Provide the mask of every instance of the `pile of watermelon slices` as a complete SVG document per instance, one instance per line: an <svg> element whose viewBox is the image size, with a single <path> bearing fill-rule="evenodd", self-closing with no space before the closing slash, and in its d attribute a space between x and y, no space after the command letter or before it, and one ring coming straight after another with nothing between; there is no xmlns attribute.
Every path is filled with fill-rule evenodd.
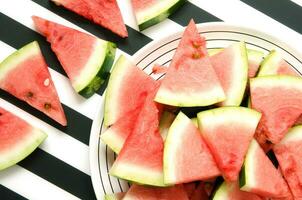
<svg viewBox="0 0 302 200"><path fill-rule="evenodd" d="M273 51L263 59L263 53L246 48L245 42L235 42L226 48L206 50L206 39L199 34L193 19L185 30L169 67L159 72L165 72L165 76L159 81L154 80L124 56L120 57L113 67L105 97L104 120L105 129L99 137L118 155L110 170L110 175L129 181L132 185L127 193L106 195L105 199L154 199L169 200L206 199L221 200L302 199L302 127L296 124L302 114L302 79L282 57L280 53ZM274 165L268 154L274 154L278 162L278 166ZM188 106L193 112L188 113Z"/></svg>

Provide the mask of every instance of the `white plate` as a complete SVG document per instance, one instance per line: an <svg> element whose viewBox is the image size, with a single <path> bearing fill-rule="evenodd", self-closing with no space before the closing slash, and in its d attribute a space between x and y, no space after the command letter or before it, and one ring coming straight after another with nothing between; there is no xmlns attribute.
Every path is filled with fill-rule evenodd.
<svg viewBox="0 0 302 200"><path fill-rule="evenodd" d="M198 24L198 29L201 34L207 38L207 48L218 48L225 47L236 41L245 41L249 49L253 49L261 51L267 54L270 50L275 49L282 53L284 59L291 65L301 74L302 70L302 58L301 54L281 40L262 32L252 29L234 25L231 25L221 22L213 23ZM103 194L127 191L129 186L127 182L115 178L109 175L108 172L115 158L114 153L105 145L100 141L99 136L102 128L103 114L103 108L101 106L92 127L90 141L90 164L93 186L98 199L103 199ZM171 35L160 40L154 41L147 45L135 54L132 60L147 73L156 79L160 78L160 75L152 75L152 65L157 64L168 66L181 37L183 30L178 30L177 33Z"/></svg>

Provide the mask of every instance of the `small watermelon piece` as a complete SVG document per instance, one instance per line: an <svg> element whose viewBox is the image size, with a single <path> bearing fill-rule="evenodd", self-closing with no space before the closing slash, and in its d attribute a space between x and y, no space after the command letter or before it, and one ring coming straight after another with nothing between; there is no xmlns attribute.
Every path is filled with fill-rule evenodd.
<svg viewBox="0 0 302 200"><path fill-rule="evenodd" d="M128 191L123 199L124 200L189 200L185 191L183 185L179 185L168 187L163 188L146 186L139 185L133 184Z"/></svg>
<svg viewBox="0 0 302 200"><path fill-rule="evenodd" d="M217 189L214 193L212 199L213 200L261 200L263 199L259 196L255 194L243 191L240 190L237 182L223 182Z"/></svg>
<svg viewBox="0 0 302 200"><path fill-rule="evenodd" d="M257 127L259 121L261 117L261 114L254 110L242 107L222 107L214 109L211 110L203 111L197 114L200 132L201 132L213 155L219 168L222 173L224 178L229 181L236 181L238 177L240 170L244 160L244 157L248 149L250 141L252 140L255 131Z"/></svg>
<svg viewBox="0 0 302 200"><path fill-rule="evenodd" d="M158 0L131 0L132 5L133 9L139 29L141 31L145 29L162 21L177 10L180 7L184 4L186 0L164 0L166 1Z"/></svg>
<svg viewBox="0 0 302 200"><path fill-rule="evenodd" d="M6 58L0 65L0 88L4 90L42 112L65 127L67 123L65 115L56 90L54 84L52 80L46 63L44 59L38 44L36 41L34 41L26 45ZM19 80L23 81L20 83L17 81Z"/></svg>
<svg viewBox="0 0 302 200"><path fill-rule="evenodd" d="M108 76L115 57L116 44L102 40L90 35L54 22L46 20L37 16L33 16L32 18L38 31L47 38L47 41L51 43L51 48L55 53L68 76L75 91L87 98L91 96L100 89L101 85L104 83Z"/></svg>
<svg viewBox="0 0 302 200"><path fill-rule="evenodd" d="M284 60L279 52L275 50L272 50L265 58L261 64L261 66L257 75L258 76L278 75L285 75L298 76L297 72L295 71L291 65L290 65Z"/></svg>
<svg viewBox="0 0 302 200"><path fill-rule="evenodd" d="M240 189L245 191L250 192L266 197L286 197L290 191L289 192L287 184L281 174L275 167L268 157L267 157L265 153L256 140L252 140L248 150L240 176Z"/></svg>
<svg viewBox="0 0 302 200"><path fill-rule="evenodd" d="M7 111L0 107L0 170L7 168L17 163L22 160L34 151L46 138L47 134L38 129L33 127L26 122L20 118Z"/></svg>
<svg viewBox="0 0 302 200"><path fill-rule="evenodd" d="M109 30L123 38L128 37L127 29L125 25L119 8L116 0L52 0L55 4L60 5L71 11L76 13L80 15Z"/></svg>
<svg viewBox="0 0 302 200"><path fill-rule="evenodd" d="M211 62L214 69L223 88L226 98L223 102L220 103L221 106L239 106L241 103L246 89L248 74L248 59L247 54L246 47L244 42L238 42L240 43L235 43L228 47L224 49L220 52L210 57Z"/></svg>
<svg viewBox="0 0 302 200"><path fill-rule="evenodd" d="M206 180L220 175L220 172L211 154L198 129L186 115L180 112L175 119L170 128L168 134L167 138L165 142L164 151L164 180L165 184L170 185L189 182L199 180Z"/></svg>
<svg viewBox="0 0 302 200"><path fill-rule="evenodd" d="M225 97L223 90L209 59L205 46L205 38L200 36L193 20L191 20L182 37L168 70L156 95L155 101L168 105L185 107L198 106L205 106L217 103L223 101Z"/></svg>
<svg viewBox="0 0 302 200"><path fill-rule="evenodd" d="M110 174L114 176L134 182L142 184L158 186L165 186L163 179L163 153L164 143L159 131L159 119L162 109L162 105L156 103L153 100L159 84L156 85L158 86L152 89L149 93L144 104L136 122L135 128L127 138L123 147L110 170Z"/></svg>
<svg viewBox="0 0 302 200"><path fill-rule="evenodd" d="M107 126L114 124L117 120L121 118L126 117L126 114L138 107L138 105L142 104L145 100L149 90L155 87L156 81L145 73L139 68L130 62L125 56L121 55L114 65L111 73L106 92L105 97L104 125Z"/></svg>
<svg viewBox="0 0 302 200"><path fill-rule="evenodd" d="M298 77L281 75L275 76L267 76L254 78L250 80L250 88L251 96L252 108L262 113L262 117L258 127L256 131L257 139L260 144L265 143L265 139L275 144L279 142L284 136L288 130L297 120L302 113L302 108L301 104L302 98L302 79Z"/></svg>
<svg viewBox="0 0 302 200"><path fill-rule="evenodd" d="M164 111L160 119L159 126L159 130L162 137L165 142L166 136L167 138L168 131L176 116L174 113L168 111Z"/></svg>
<svg viewBox="0 0 302 200"><path fill-rule="evenodd" d="M301 161L302 153L302 126L296 126L291 128L285 136L279 143L275 145L273 149L280 166L282 173L288 184L295 198L302 198L302 159Z"/></svg>
<svg viewBox="0 0 302 200"><path fill-rule="evenodd" d="M194 191L191 197L190 196L190 200L208 200L209 198L205 190L205 183L201 182L200 182Z"/></svg>
<svg viewBox="0 0 302 200"><path fill-rule="evenodd" d="M263 52L252 49L247 49L248 59L248 77L251 78L255 77L257 73L261 63L263 60L264 54ZM212 56L222 51L224 49L217 48L213 48L215 49L208 49L208 52L210 56Z"/></svg>
<svg viewBox="0 0 302 200"><path fill-rule="evenodd" d="M104 200L122 200L124 197L126 193L122 192L118 193L110 194L107 194L104 196Z"/></svg>

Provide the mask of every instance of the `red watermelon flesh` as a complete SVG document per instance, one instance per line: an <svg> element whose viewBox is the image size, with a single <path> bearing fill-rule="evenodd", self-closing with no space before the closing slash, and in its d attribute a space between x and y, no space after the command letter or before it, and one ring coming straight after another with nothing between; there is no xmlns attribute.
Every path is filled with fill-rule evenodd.
<svg viewBox="0 0 302 200"><path fill-rule="evenodd" d="M202 182L200 182L194 191L191 197L190 196L190 200L208 200L209 198L205 190L205 184Z"/></svg>
<svg viewBox="0 0 302 200"><path fill-rule="evenodd" d="M188 117L184 114L181 111L177 116L169 129L167 137L165 141L164 154L164 178L165 184L169 185L183 183L200 180L206 180L220 175L220 172L210 151L207 145L203 139L198 129Z"/></svg>
<svg viewBox="0 0 302 200"><path fill-rule="evenodd" d="M192 183L187 183L183 184L185 192L186 192L189 199L190 199L190 198L195 190L196 188L196 183L194 182L190 182Z"/></svg>
<svg viewBox="0 0 302 200"><path fill-rule="evenodd" d="M36 149L40 144L47 136L45 133L33 127L29 124L20 118L9 112L0 107L0 170L4 169L13 165L23 159Z"/></svg>
<svg viewBox="0 0 302 200"><path fill-rule="evenodd" d="M157 186L164 186L163 179L163 148L164 146L162 138L159 131L159 118L162 110L162 106L153 101L156 91L157 93L158 85L151 91L150 91L139 115L133 131L127 138L122 149L114 163L110 171L111 175L138 183Z"/></svg>
<svg viewBox="0 0 302 200"><path fill-rule="evenodd" d="M66 8L92 21L97 24L98 24L110 30L120 36L124 38L128 36L127 30L125 25L119 8L116 0L51 0L58 5L61 5Z"/></svg>
<svg viewBox="0 0 302 200"><path fill-rule="evenodd" d="M39 110L65 127L67 123L64 112L55 88L54 84L52 80L46 63L43 57L37 42L33 42L28 44L14 53L5 59L0 65L0 88L10 93L20 99L26 102L35 108ZM18 79L22 82L19 84Z"/></svg>
<svg viewBox="0 0 302 200"><path fill-rule="evenodd" d="M193 20L192 19L184 32L182 38L174 55L171 63L155 98L155 101L169 105L186 107L211 105L224 100L225 96L222 88L214 70L210 62L205 45L205 38L200 36Z"/></svg>
<svg viewBox="0 0 302 200"><path fill-rule="evenodd" d="M146 186L138 185L133 184L128 191L123 199L124 200L189 200L184 189L183 185L179 185L168 187L163 188Z"/></svg>
<svg viewBox="0 0 302 200"><path fill-rule="evenodd" d="M256 137L260 144L262 144L267 140L275 144L279 142L284 136L288 130L298 119L302 112L302 108L301 104L302 98L302 79L297 77L287 76L266 76L262 77L251 79L250 84L251 98L252 104L252 108L262 113L262 117L256 131Z"/></svg>
<svg viewBox="0 0 302 200"><path fill-rule="evenodd" d="M301 159L302 155L302 126L297 126L292 128L281 141L281 142L275 145L273 149L280 166L282 173L286 180L295 198L302 198L302 163Z"/></svg>

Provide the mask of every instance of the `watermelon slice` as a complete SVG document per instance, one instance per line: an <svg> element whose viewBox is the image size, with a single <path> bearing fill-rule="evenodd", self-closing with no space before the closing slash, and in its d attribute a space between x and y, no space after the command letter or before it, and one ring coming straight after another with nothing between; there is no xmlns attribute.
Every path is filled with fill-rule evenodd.
<svg viewBox="0 0 302 200"><path fill-rule="evenodd" d="M302 79L297 77L291 76L285 76L279 75L277 76L266 76L262 77L254 78L250 80L250 88L251 96L252 108L262 113L262 117L256 132L258 141L260 137L260 144L265 143L265 139L275 144L279 142L284 136L290 127L292 126L302 113L302 108L301 104L302 98Z"/></svg>
<svg viewBox="0 0 302 200"><path fill-rule="evenodd" d="M114 124L118 119L123 118L128 115L125 115L139 106L144 102L149 90L155 87L156 81L149 76L144 72L129 61L125 56L121 55L114 65L109 81L107 88L105 99L104 125L107 126Z"/></svg>
<svg viewBox="0 0 302 200"><path fill-rule="evenodd" d="M190 200L208 200L209 198L205 190L205 184L202 182L200 182L194 191L191 197L190 196Z"/></svg>
<svg viewBox="0 0 302 200"><path fill-rule="evenodd" d="M212 199L213 200L262 200L262 198L255 194L243 191L240 190L237 182L223 182L217 189L214 193Z"/></svg>
<svg viewBox="0 0 302 200"><path fill-rule="evenodd" d="M175 115L175 114L168 111L164 111L160 119L159 126L159 130L162 137L165 142L168 132L168 131L176 116Z"/></svg>
<svg viewBox="0 0 302 200"><path fill-rule="evenodd" d="M183 185L179 185L175 186L162 188L146 186L137 185L133 184L128 191L123 199L124 200L189 200L185 191Z"/></svg>
<svg viewBox="0 0 302 200"><path fill-rule="evenodd" d="M244 160L244 157L248 149L250 141L252 140L255 131L259 121L261 117L261 114L254 110L242 107L223 107L200 112L197 116L199 124L199 128L215 159L219 169L222 173L224 178L228 181L236 181L238 177L240 170Z"/></svg>
<svg viewBox="0 0 302 200"><path fill-rule="evenodd" d="M17 163L22 160L30 154L46 139L47 135L40 130L33 127L26 122L20 118L7 111L0 107L0 170L7 168Z"/></svg>
<svg viewBox="0 0 302 200"><path fill-rule="evenodd" d="M119 8L116 0L52 0L55 4L60 5L94 22L95 23L104 27L123 38L128 37L127 29L125 25Z"/></svg>
<svg viewBox="0 0 302 200"><path fill-rule="evenodd" d="M261 64L261 66L257 75L258 76L262 76L275 75L279 74L280 75L287 75L298 76L297 72L295 71L291 65L290 65L284 60L279 52L275 50L272 50L265 58Z"/></svg>
<svg viewBox="0 0 302 200"><path fill-rule="evenodd" d="M167 138L165 142L164 151L164 180L165 184L170 185L189 182L199 180L206 180L220 175L220 172L211 154L198 129L186 115L180 112L175 119L170 128L168 134Z"/></svg>
<svg viewBox="0 0 302 200"><path fill-rule="evenodd" d="M273 149L280 166L282 172L289 186L291 191L295 198L302 198L302 159L301 161L302 153L302 126L296 126L291 128L284 138L282 139L280 143L276 144Z"/></svg>
<svg viewBox="0 0 302 200"><path fill-rule="evenodd" d="M40 50L38 43L35 41L26 45L6 58L0 65L0 88L4 90L18 98L26 102L35 108L39 110L65 127L67 123L65 115L54 85L52 80L46 63ZM21 83L17 82L22 79Z"/></svg>
<svg viewBox="0 0 302 200"><path fill-rule="evenodd" d="M107 194L104 196L104 200L122 200L124 197L126 193L122 192L118 193L112 194Z"/></svg>
<svg viewBox="0 0 302 200"><path fill-rule="evenodd" d="M224 49L220 52L210 57L211 62L214 69L220 81L225 93L226 97L224 101L219 104L222 106L239 106L241 103L246 89L248 74L248 60L246 48L244 42L239 42L241 43L236 43Z"/></svg>
<svg viewBox="0 0 302 200"><path fill-rule="evenodd" d="M117 177L142 184L158 186L164 186L163 175L163 140L159 132L159 118L162 108L162 106L153 101L156 92L159 84L157 84L157 87L150 91L148 95L136 122L134 129L127 139L123 147L113 165L110 171L110 174Z"/></svg>
<svg viewBox="0 0 302 200"><path fill-rule="evenodd" d="M180 7L184 4L186 0L164 0L166 1L158 0L131 0L133 9L139 29L139 30L143 30L162 21L177 10Z"/></svg>
<svg viewBox="0 0 302 200"><path fill-rule="evenodd" d="M247 49L248 59L248 77L251 78L255 77L257 73L264 56L264 54L263 52L251 49ZM215 49L208 49L208 52L210 56L212 56L222 51L224 49L219 49L213 48Z"/></svg>
<svg viewBox="0 0 302 200"><path fill-rule="evenodd" d="M154 100L160 103L176 106L188 107L195 106L206 106L225 100L225 95L214 70L211 65L205 46L205 38L200 36L193 20L191 20L183 35L175 54Z"/></svg>
<svg viewBox="0 0 302 200"><path fill-rule="evenodd" d="M60 62L71 81L72 85L76 92L87 98L93 95L101 86L105 81L108 76L115 57L115 52L116 44L96 38L90 35L65 26L44 19L36 16L32 16L36 29L43 35L44 35L51 44L51 47L57 56Z"/></svg>
<svg viewBox="0 0 302 200"><path fill-rule="evenodd" d="M256 140L252 140L247 153L242 170L240 178L240 189L245 191L250 192L266 197L287 197L289 192L287 184L280 173L266 155L265 153Z"/></svg>

